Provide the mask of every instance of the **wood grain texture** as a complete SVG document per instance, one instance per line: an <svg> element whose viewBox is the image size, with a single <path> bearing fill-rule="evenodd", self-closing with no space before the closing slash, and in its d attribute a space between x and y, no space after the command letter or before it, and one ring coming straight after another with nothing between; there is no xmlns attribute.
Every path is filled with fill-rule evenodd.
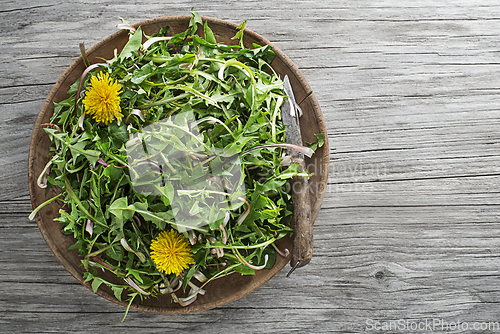
<svg viewBox="0 0 500 334"><path fill-rule="evenodd" d="M500 192L500 2L461 0L441 2L431 1L238 1L101 1L36 1L0 1L0 115L4 116L0 128L0 331L7 333L73 333L104 332L171 333L411 333L410 324L397 327L395 321L467 323L472 327L454 331L465 333L498 333L491 323L500 322ZM314 255L310 263L287 279L282 271L256 292L232 303L210 311L188 315L168 316L131 312L122 324L123 308L97 296L81 285L62 267L47 247L35 223L27 220L30 209L27 181L28 145L34 121L47 94L60 75L79 54L78 43L84 41L88 48L113 32L120 16L133 23L163 15L186 15L193 6L200 14L239 23L249 18L247 27L270 40L290 57L306 77L326 117L331 153L330 176L323 207L314 226ZM443 333L451 331L439 326L420 332ZM472 330L473 324L491 324L487 330ZM373 326L393 323L391 331Z"/></svg>

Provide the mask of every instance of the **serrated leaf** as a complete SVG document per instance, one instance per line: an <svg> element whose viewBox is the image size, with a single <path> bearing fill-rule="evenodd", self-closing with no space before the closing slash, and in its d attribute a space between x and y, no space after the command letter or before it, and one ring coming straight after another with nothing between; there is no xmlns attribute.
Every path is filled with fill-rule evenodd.
<svg viewBox="0 0 500 334"><path fill-rule="evenodd" d="M116 199L110 206L108 210L111 213L121 220L123 220L123 212L124 208L127 208L128 204L127 197L123 197Z"/></svg>
<svg viewBox="0 0 500 334"><path fill-rule="evenodd" d="M115 199L115 201L109 206L108 211L114 215L115 216L120 220L127 220L132 218L134 214L135 210L134 212L133 205L132 207L128 206L127 199L127 197L120 197L122 198Z"/></svg>
<svg viewBox="0 0 500 334"><path fill-rule="evenodd" d="M325 141L325 135L322 133L318 134L314 134L315 136L318 140L314 142L311 143L305 142L305 145L310 148L315 152L318 147L322 147L324 145Z"/></svg>
<svg viewBox="0 0 500 334"><path fill-rule="evenodd" d="M148 209L148 205L147 203L137 202L132 204L131 203L128 208L135 211L147 211Z"/></svg>
<svg viewBox="0 0 500 334"><path fill-rule="evenodd" d="M237 266L238 267L234 268L235 272L237 272L243 275L255 275L255 270L251 268L247 267L248 266L241 264L243 265Z"/></svg>
<svg viewBox="0 0 500 334"><path fill-rule="evenodd" d="M87 141L81 141L73 145L69 145L69 147L73 157L73 159L75 162L79 155L84 155L87 159L92 165L96 165L95 164L99 158L101 152L96 150L89 150L85 149L88 143Z"/></svg>
<svg viewBox="0 0 500 334"><path fill-rule="evenodd" d="M156 66L154 65L153 61L151 61L145 65L141 68L133 73L131 80L132 83L136 84L140 84L145 80L150 77L154 75L155 73Z"/></svg>
<svg viewBox="0 0 500 334"><path fill-rule="evenodd" d="M134 278L142 284L144 283L144 281L141 275L141 272L135 269L131 268L128 270L128 274L130 274L134 276Z"/></svg>
<svg viewBox="0 0 500 334"><path fill-rule="evenodd" d="M191 11L192 17L190 21L189 27L193 27L196 28L196 25L199 24L203 24L203 22L201 16L195 11Z"/></svg>
<svg viewBox="0 0 500 334"><path fill-rule="evenodd" d="M204 30L205 40L210 43L214 44L218 43L217 42L212 30L211 30L206 21L205 20L204 26Z"/></svg>
<svg viewBox="0 0 500 334"><path fill-rule="evenodd" d="M119 125L115 122L113 122L108 125L108 130L109 136L113 142L113 146L118 149L119 148L125 143L129 140L129 134L127 130L127 126L124 122Z"/></svg>
<svg viewBox="0 0 500 334"><path fill-rule="evenodd" d="M321 134L314 134L315 136L318 140L318 147L322 147L324 145L325 141L325 134L323 133L319 133Z"/></svg>
<svg viewBox="0 0 500 334"><path fill-rule="evenodd" d="M242 136L225 148L224 151L228 153L230 155L234 155L240 153L248 142L256 138L252 137L248 137Z"/></svg>
<svg viewBox="0 0 500 334"><path fill-rule="evenodd" d="M93 292L96 293L98 289L103 282L102 279L95 277L94 278L91 285L92 287Z"/></svg>
<svg viewBox="0 0 500 334"><path fill-rule="evenodd" d="M115 182L118 181L121 176L123 172L123 168L119 168L113 165L108 165L108 166L104 168L103 174L109 178L111 182Z"/></svg>
<svg viewBox="0 0 500 334"><path fill-rule="evenodd" d="M138 51L141 46L142 40L142 30L140 26L133 35L132 35L127 43L122 50L118 58L122 61L130 57L136 52Z"/></svg>
<svg viewBox="0 0 500 334"><path fill-rule="evenodd" d="M115 245L105 250L107 251L103 252L109 257L114 260L118 261L122 261L124 257L124 252L125 254L123 247L120 245Z"/></svg>
<svg viewBox="0 0 500 334"><path fill-rule="evenodd" d="M277 191L281 189L286 183L288 181L281 179L270 179L264 183L263 192L272 191Z"/></svg>
<svg viewBox="0 0 500 334"><path fill-rule="evenodd" d="M247 22L247 20L246 20L243 22L237 27L238 31L232 39L237 39L242 40L244 34L244 30Z"/></svg>
<svg viewBox="0 0 500 334"><path fill-rule="evenodd" d="M117 300L121 302L122 301L121 296L124 289L124 287L117 286L113 286L110 288L112 288L114 295Z"/></svg>

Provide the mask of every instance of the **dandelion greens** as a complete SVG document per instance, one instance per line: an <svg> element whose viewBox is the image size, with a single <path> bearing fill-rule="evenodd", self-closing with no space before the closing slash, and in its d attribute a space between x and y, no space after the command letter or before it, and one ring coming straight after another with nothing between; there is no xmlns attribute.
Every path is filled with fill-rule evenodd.
<svg viewBox="0 0 500 334"><path fill-rule="evenodd" d="M56 103L51 121L44 128L52 143L51 161L40 177L39 186L58 187L61 193L56 199L64 203L59 219L63 233L72 235L76 241L71 249L77 249L86 268L85 279L95 291L104 283L113 291L117 299L128 303L127 312L134 299L157 297L166 293L175 302L187 306L202 293L210 294L210 289L204 289L209 282L234 272L247 275L273 266L276 256L288 256L288 250L278 248L274 242L293 232L290 226L292 207L287 181L297 175L304 175L296 164L283 163L286 158L285 128L281 119L281 105L286 99L281 79L269 65L274 55L270 46L255 45L250 49L243 47L243 23L235 37L240 42L234 46L218 44L212 31L196 12L192 12L189 28L180 34L170 35L168 26L151 36L145 36L141 29L123 24L130 38L122 51L104 63L89 65L80 79L70 87L67 100ZM111 282L98 276L104 269L118 278ZM313 150L303 147L294 148L311 154ZM201 25L202 37L196 33ZM144 35L148 41L141 45Z"/></svg>

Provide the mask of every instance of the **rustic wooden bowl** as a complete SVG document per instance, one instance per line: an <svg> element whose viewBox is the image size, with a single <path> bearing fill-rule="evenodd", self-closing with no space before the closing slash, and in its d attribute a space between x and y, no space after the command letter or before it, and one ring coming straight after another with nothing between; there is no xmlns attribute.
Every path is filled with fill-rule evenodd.
<svg viewBox="0 0 500 334"><path fill-rule="evenodd" d="M277 256L274 268L258 271L255 276L245 276L233 274L209 283L206 287L207 293L199 296L195 302L185 308L171 301L171 297L149 298L142 302L136 299L130 308L142 311L171 314L196 312L217 307L241 298L263 285L288 263L289 259ZM32 135L29 153L29 184L32 206L36 207L56 194L56 189L51 189L46 196L45 191L37 186L37 179L49 159L50 140L40 125L48 122L53 112L53 102L58 102L67 98L67 91L72 83L77 80L85 69L83 60L80 56L62 75L50 92L37 118ZM293 88L295 97L303 112L300 122L303 140L309 142L315 141L314 133L326 133L325 122L318 103L306 81L297 68L283 52L273 46L276 56L271 65L281 76L288 75ZM55 201L38 211L36 221L45 240L58 259L74 277L91 290L90 283L83 283L83 269L77 251L67 251L68 247L74 243L73 237L61 233L60 223L54 221L62 204ZM316 218L324 196L328 174L329 157L328 140L326 140L325 145L317 150L311 159L307 159L308 171L316 173L310 179L310 193L313 222ZM128 40L128 31L121 30L106 38L88 50L87 54L91 63L103 62L100 58L111 59L115 48L121 50ZM138 23L134 27L141 26L145 34L150 35L169 25L171 33L175 34L186 30L191 16L176 16L156 18ZM237 31L237 25L217 19L204 17L214 33L218 42L233 46L237 41L231 39ZM254 32L245 29L244 44L249 48L254 43L261 45L272 44ZM102 297L125 306L126 302L119 302L114 296L113 292L103 284L96 293ZM281 239L279 247L292 249L293 243L291 238ZM103 273L103 277L112 281L117 279Z"/></svg>

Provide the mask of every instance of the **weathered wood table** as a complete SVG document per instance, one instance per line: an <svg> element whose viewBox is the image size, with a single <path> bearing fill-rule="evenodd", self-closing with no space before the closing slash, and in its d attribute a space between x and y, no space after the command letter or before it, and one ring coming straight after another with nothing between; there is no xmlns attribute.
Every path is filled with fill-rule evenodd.
<svg viewBox="0 0 500 334"><path fill-rule="evenodd" d="M0 333L88 333L92 332L151 333L283 333L444 332L500 332L500 2L496 1L323 1L119 1L109 0L100 2L40 0L0 0L0 8L0 230ZM35 222L27 220L31 209L27 178L27 162L30 137L35 119L48 92L65 69L79 56L78 44L83 41L88 48L115 31L120 16L133 23L160 16L187 15L192 7L201 14L239 23L249 18L247 27L272 41L296 63L314 90L327 120L331 158L330 176L326 197L314 230L315 253L312 262L286 279L284 270L256 292L223 307L200 313L172 316L131 312L124 323L119 323L125 309L98 296L77 282L56 259L43 239Z"/></svg>

